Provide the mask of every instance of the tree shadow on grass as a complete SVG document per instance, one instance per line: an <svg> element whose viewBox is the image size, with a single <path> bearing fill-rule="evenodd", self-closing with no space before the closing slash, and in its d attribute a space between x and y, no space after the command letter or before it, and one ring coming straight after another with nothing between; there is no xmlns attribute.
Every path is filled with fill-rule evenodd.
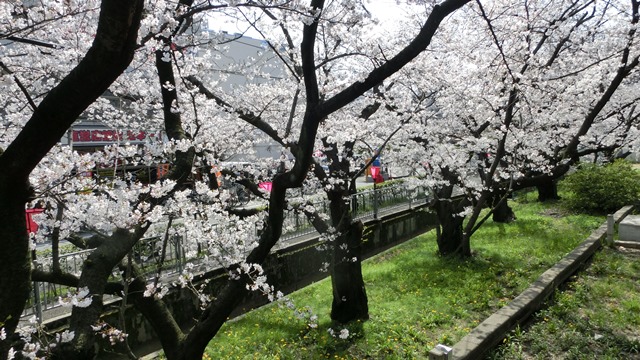
<svg viewBox="0 0 640 360"><path fill-rule="evenodd" d="M552 252L549 245L563 234L552 228L548 220L523 217L513 223L503 225L488 223L487 229L480 229L477 237L491 246L475 246L472 238L473 257L466 259L438 256L435 235L431 233L392 249L363 263L363 275L366 283L371 317L370 322L346 324L350 334L345 340L338 337L343 328L322 319L317 328L310 328L306 320L296 319L293 310L278 309L276 313L252 317L249 324L250 330L254 327L265 333L276 333L276 338L258 337L256 347L279 354L283 357L322 354L329 357L344 356L354 358L386 354L392 357L399 354L395 344L386 339L391 332L397 332L399 338L409 332L424 339L438 339L441 329L472 326L473 322L481 321L516 296L535 279L548 260L538 261L535 256ZM309 297L316 306L313 310L322 318L326 319L331 301L331 288L325 283L320 286L313 286L304 290L300 295ZM538 243L538 247L549 251L538 253L518 244L529 241ZM360 338L380 337L374 348L368 348ZM373 333L365 334L365 328L372 329ZM328 334L331 327L335 336ZM284 345L279 343L281 337Z"/></svg>

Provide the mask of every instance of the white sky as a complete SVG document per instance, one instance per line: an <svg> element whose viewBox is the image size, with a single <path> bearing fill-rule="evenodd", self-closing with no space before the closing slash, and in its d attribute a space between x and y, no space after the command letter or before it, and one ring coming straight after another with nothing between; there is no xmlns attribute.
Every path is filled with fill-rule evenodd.
<svg viewBox="0 0 640 360"><path fill-rule="evenodd" d="M372 15L380 21L380 25L379 29L382 31L398 27L402 27L406 25L407 17L407 11L423 11L424 8L417 5L406 6L406 4L398 4L398 2L405 3L407 0L365 0L366 6ZM247 26L242 23L237 24L229 21L229 18L223 17L212 17L209 22L210 29L221 30L230 33L238 33L246 31L245 35L254 38L260 39L262 37L255 30L250 29L246 32Z"/></svg>
<svg viewBox="0 0 640 360"><path fill-rule="evenodd" d="M415 5L398 4L399 1L395 0L369 0L366 6L373 16L379 19L382 28L402 27L407 20L407 11L423 11L422 7ZM401 1L399 2L403 3L406 1Z"/></svg>

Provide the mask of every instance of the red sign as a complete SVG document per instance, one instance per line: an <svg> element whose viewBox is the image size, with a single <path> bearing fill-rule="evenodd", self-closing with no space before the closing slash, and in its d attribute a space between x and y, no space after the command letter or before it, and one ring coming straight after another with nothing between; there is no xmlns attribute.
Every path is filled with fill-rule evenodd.
<svg viewBox="0 0 640 360"><path fill-rule="evenodd" d="M263 189L268 192L271 192L272 188L272 182L260 182L258 185L259 188L262 189Z"/></svg>
<svg viewBox="0 0 640 360"><path fill-rule="evenodd" d="M375 184L380 183L384 181L384 179L382 175L380 169L381 171L380 167L376 166L371 166L371 175L374 181Z"/></svg>
<svg viewBox="0 0 640 360"><path fill-rule="evenodd" d="M33 209L27 209L26 212L27 232L29 233L33 233L37 232L38 228L38 224L32 218L33 214L37 214L41 213L45 210L41 208L35 208Z"/></svg>
<svg viewBox="0 0 640 360"><path fill-rule="evenodd" d="M153 138L157 136L157 134L144 131L136 131L128 130L122 131L106 129L93 129L79 130L72 130L72 141L75 143L110 143L122 141L133 142L141 142L148 138Z"/></svg>

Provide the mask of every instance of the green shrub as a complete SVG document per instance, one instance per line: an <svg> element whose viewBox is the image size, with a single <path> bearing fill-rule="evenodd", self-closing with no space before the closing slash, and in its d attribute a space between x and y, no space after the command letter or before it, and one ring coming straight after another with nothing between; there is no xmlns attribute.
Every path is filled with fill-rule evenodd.
<svg viewBox="0 0 640 360"><path fill-rule="evenodd" d="M625 205L634 203L640 194L640 173L632 168L628 162L618 159L616 162L604 165L588 164L581 164L576 172L568 176L564 181L564 185L574 195L567 200L572 208L592 212L609 213L616 210Z"/></svg>

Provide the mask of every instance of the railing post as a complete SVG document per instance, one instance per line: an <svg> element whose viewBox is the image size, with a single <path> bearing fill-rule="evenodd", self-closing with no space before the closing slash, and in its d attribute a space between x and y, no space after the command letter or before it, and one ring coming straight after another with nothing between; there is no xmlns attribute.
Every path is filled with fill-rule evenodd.
<svg viewBox="0 0 640 360"><path fill-rule="evenodd" d="M33 282L34 290L33 288L34 298L35 313L38 323L38 324L42 324L42 319L43 315L42 306L40 295L39 283L35 281ZM39 268L41 267L37 260L35 261L34 262L34 267Z"/></svg>
<svg viewBox="0 0 640 360"><path fill-rule="evenodd" d="M429 360L447 360L452 359L452 348L441 344L438 344L436 347L429 352Z"/></svg>
<svg viewBox="0 0 640 360"><path fill-rule="evenodd" d="M375 182L374 181L373 196L373 211L374 209L373 218L376 219L377 219L378 211L378 193Z"/></svg>
<svg viewBox="0 0 640 360"><path fill-rule="evenodd" d="M355 194L351 194L350 197L350 204L352 216L354 219L357 218L358 214L358 206L357 193Z"/></svg>
<svg viewBox="0 0 640 360"><path fill-rule="evenodd" d="M606 244L611 247L614 243L614 219L613 214L609 214L607 217L607 229Z"/></svg>
<svg viewBox="0 0 640 360"><path fill-rule="evenodd" d="M184 268L183 263L183 258L182 254L183 252L181 239L182 237L176 233L175 237L176 241L175 251L178 268L178 273L182 273Z"/></svg>

